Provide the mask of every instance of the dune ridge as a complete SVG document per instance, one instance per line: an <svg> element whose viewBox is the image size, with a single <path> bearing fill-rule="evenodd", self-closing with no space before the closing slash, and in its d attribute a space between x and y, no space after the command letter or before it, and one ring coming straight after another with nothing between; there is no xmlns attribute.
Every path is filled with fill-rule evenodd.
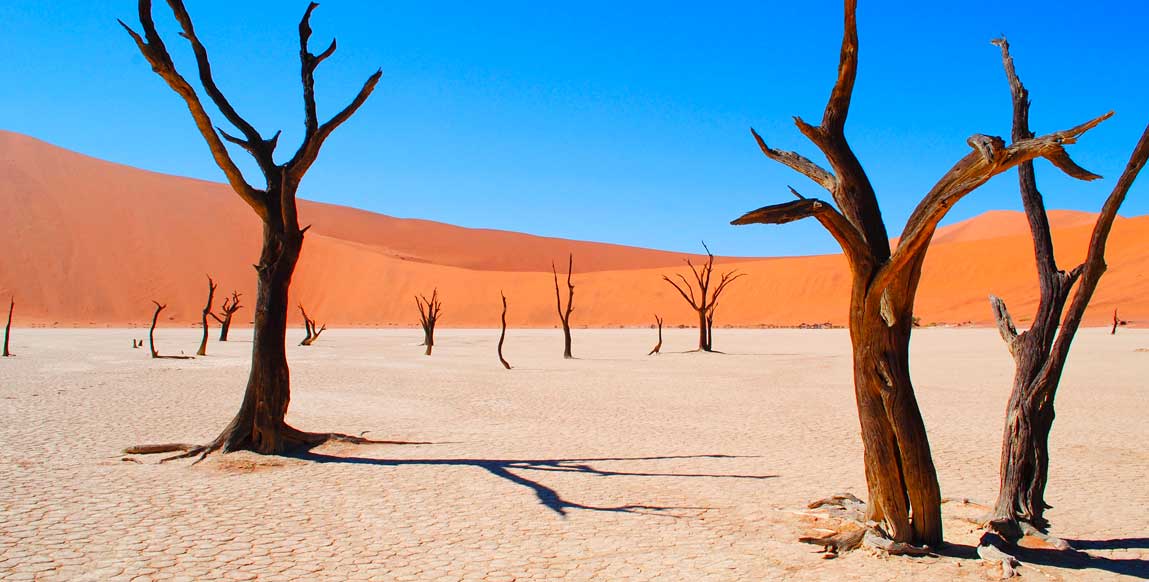
<svg viewBox="0 0 1149 582"><path fill-rule="evenodd" d="M154 173L77 154L24 135L0 131L0 297L16 294L18 325L106 326L143 325L150 319L152 298L168 304L167 325L198 323L209 272L220 285L219 293L241 292L245 306L235 317L239 327L250 322L255 280L251 265L259 251L259 221L226 185ZM576 305L572 323L576 327L646 326L657 312L672 326L692 324L693 314L660 275L685 271L684 254L603 243L576 241L394 217L329 204L301 201L301 223L312 224L292 286L293 300L303 302L320 321L334 326L417 325L413 294L438 288L444 302L443 327L486 327L498 325L500 289L509 296L509 324L524 327L551 327L557 325L550 262L575 253ZM916 313L924 323L992 323L986 296L991 291L1005 298L1022 326L1032 313L1038 294L1025 216L1018 212L995 211L940 229L925 264ZM716 324L741 326L845 323L849 278L841 255L765 258L719 258L720 270L736 268L750 275L730 287L719 309ZM1125 320L1148 322L1149 216L1118 219L1108 245L1108 271L1085 317L1088 325L1106 325L1116 306ZM1082 259L1095 214L1052 210L1051 220L1061 262Z"/></svg>

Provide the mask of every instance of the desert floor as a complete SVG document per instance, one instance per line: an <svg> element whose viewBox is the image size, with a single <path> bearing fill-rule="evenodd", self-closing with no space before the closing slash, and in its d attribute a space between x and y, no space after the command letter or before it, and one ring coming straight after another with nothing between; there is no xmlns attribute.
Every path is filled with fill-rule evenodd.
<svg viewBox="0 0 1149 582"><path fill-rule="evenodd" d="M207 441L224 427L241 400L251 346L249 330L234 330L230 343L211 342L207 358L155 361L129 343L147 330L16 329L12 334L15 357L0 361L0 573L4 580L252 579L363 580L885 580L985 580L1001 571L973 557L979 506L954 500L945 505L947 547L939 558L887 558L861 550L830 561L795 539L823 523L804 510L808 501L846 490L865 497L861 447L852 393L848 339L845 330L715 330L717 354L683 353L697 337L692 330L668 330L663 355L647 358L654 330L575 330L575 360L564 361L559 330L510 330L505 351L515 370L502 370L494 355L497 330L440 330L434 356L423 357L419 330L328 330L313 347L288 347L294 388L289 420L297 427L435 444L413 445L326 445L300 457L262 457L245 453L212 456L200 464L129 461L118 451L130 444ZM1080 333L1059 393L1048 495L1053 531L1087 553L1068 557L1045 550L1027 551L1023 580L1149 577L1149 423L1144 422L1149 385L1149 330L1089 330ZM944 495L988 504L996 491L1000 431L1013 366L1003 343L991 329L924 329L914 333L912 367ZM195 352L198 330L162 328L156 332L160 353Z"/></svg>

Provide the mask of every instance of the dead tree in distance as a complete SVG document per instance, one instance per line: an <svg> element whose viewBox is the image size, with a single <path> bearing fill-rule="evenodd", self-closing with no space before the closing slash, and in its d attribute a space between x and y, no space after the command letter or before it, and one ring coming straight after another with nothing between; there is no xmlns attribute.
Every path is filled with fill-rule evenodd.
<svg viewBox="0 0 1149 582"><path fill-rule="evenodd" d="M319 336L326 328L325 324L319 328L316 327L316 321L308 316L301 303L298 306L304 320L306 336L300 343L301 346L310 346L317 340Z"/></svg>
<svg viewBox="0 0 1149 582"><path fill-rule="evenodd" d="M1048 439L1054 418L1054 400L1070 347L1091 298L1106 268L1104 254L1108 237L1120 206L1149 156L1149 130L1147 126L1131 156L1127 166L1104 204L1095 224L1085 260L1068 271L1058 267L1043 197L1038 189L1032 160L1018 165L1019 186L1034 245L1040 294L1036 315L1027 331L1018 332L1004 301L995 296L989 297L999 329L1016 364L1013 384L1006 412L1001 456L999 494L988 523L982 546L999 543L995 534L1011 545L1027 533L1043 537L1053 545L1068 548L1067 544L1046 535L1050 522L1044 517L1049 458ZM1000 49L1013 103L1013 140L1018 141L1031 139L1028 92L1018 77L1007 41L1003 38L993 41ZM1099 177L1078 168L1071 175L1084 179ZM1052 158L1053 162L1063 169L1071 162L1066 158ZM1114 311L1114 332L1118 322Z"/></svg>
<svg viewBox="0 0 1149 582"><path fill-rule="evenodd" d="M713 324L713 310L726 287L735 280L746 275L735 270L722 273L716 285L711 289L715 258L704 241L703 246L707 253L708 258L706 263L700 267L696 267L690 259L686 259L686 263L691 270L694 280L693 286L682 274L676 274L682 285L663 274L663 279L673 286L697 314L699 322L699 351L712 352L712 341L711 332ZM697 297L694 291L695 284L700 291Z"/></svg>
<svg viewBox="0 0 1149 582"><path fill-rule="evenodd" d="M156 306L149 331L149 346L152 359L193 359L193 356L178 355L180 356L164 356L159 354L155 346L154 336L154 332L157 325L159 314L166 308L166 304L161 304L153 299L153 303Z"/></svg>
<svg viewBox="0 0 1149 582"><path fill-rule="evenodd" d="M202 327L202 336L201 343L197 351L196 355L201 356L206 356L206 350L208 338L208 319L209 315L214 316L212 309L214 298L214 293L217 287L209 274L208 278L209 286L209 292L206 304L202 312L202 317L201 321Z"/></svg>
<svg viewBox="0 0 1149 582"><path fill-rule="evenodd" d="M231 298L225 298L220 314L211 313L211 315L220 325L220 332L218 341L224 342L228 341L228 336L233 316L241 307L239 300L240 293L233 291Z"/></svg>
<svg viewBox="0 0 1149 582"><path fill-rule="evenodd" d="M574 286L571 280L573 269L573 253L568 256L568 269L566 283L568 291L567 304L564 311L561 297L557 272L554 264L552 261L552 271L554 278L557 311L562 327L564 335L564 351L563 355L564 359L569 359L573 358L572 351L572 339L570 325L570 317L573 310L573 304Z"/></svg>
<svg viewBox="0 0 1149 582"><path fill-rule="evenodd" d="M497 351L500 363L505 367L503 368L510 370L511 366L503 356L503 348L506 332L506 326L507 300L504 294L500 291L502 303L501 326L501 331L497 347Z"/></svg>
<svg viewBox="0 0 1149 582"><path fill-rule="evenodd" d="M751 131L764 155L793 169L829 191L836 205L812 197L761 208L734 220L733 224L781 224L813 216L831 233L842 248L852 275L849 321L853 355L855 392L861 427L868 492L867 517L883 525L881 533L893 540L892 551L903 551L907 544L935 546L942 542L941 497L925 428L913 391L908 359L914 300L925 255L938 223L956 202L994 176L1028 160L1043 156L1074 177L1091 176L1070 162L1064 147L1110 116L1111 112L1071 129L1006 145L1001 138L975 134L967 142L973 150L956 163L927 194L910 216L896 247L893 251L873 187L843 133L857 73L858 43L855 0L845 0L845 23L837 78L818 126L795 117L797 128L823 152L833 171L825 169L800 154L770 148L755 131Z"/></svg>
<svg viewBox="0 0 1149 582"><path fill-rule="evenodd" d="M214 451L250 450L265 454L276 454L300 447L314 446L331 439L366 443L366 439L330 433L309 433L293 428L284 421L290 401L290 377L285 350L289 288L307 229L299 226L296 196L299 185L329 136L361 107L373 91L383 72L377 71L369 77L352 101L325 123L319 123L314 88L314 75L317 67L337 50L334 41L317 56L307 46L311 35L310 18L317 5L310 2L298 26L304 110L304 137L298 150L282 165L273 160L280 132L267 139L236 111L214 80L207 50L200 40L182 0L167 1L195 57L199 81L216 109L238 130L239 136L217 129L192 85L179 73L153 21L151 0L138 0L138 13L143 36L120 21L152 68L187 105L196 126L234 191L250 206L263 223L263 245L256 267L258 280L254 322L252 364L243 401L235 417L215 439L203 446L169 445L166 449L185 451L174 458L206 455ZM227 140L250 153L265 182L263 189L249 184L223 142ZM163 446L147 446L148 452L162 452Z"/></svg>
<svg viewBox="0 0 1149 582"><path fill-rule="evenodd" d="M648 354L648 356L651 355L659 354L663 343L663 337L662 333L663 327L663 319L656 314L655 319L657 324L658 332L658 340L656 344L652 350Z"/></svg>
<svg viewBox="0 0 1149 582"><path fill-rule="evenodd" d="M420 295L416 295L415 298L419 312L421 326L424 332L424 336L425 356L431 356L434 343L434 334L435 326L438 321L441 311L441 302L437 297L437 289L433 289L433 292L430 298Z"/></svg>
<svg viewBox="0 0 1149 582"><path fill-rule="evenodd" d="M1118 311L1115 307L1113 314L1113 323L1111 331L1111 335L1115 335L1118 326L1126 323L1120 319L1118 315Z"/></svg>
<svg viewBox="0 0 1149 582"><path fill-rule="evenodd" d="M10 300L10 305L5 332L2 357L8 357L12 356L9 347L11 326L14 307L14 295Z"/></svg>

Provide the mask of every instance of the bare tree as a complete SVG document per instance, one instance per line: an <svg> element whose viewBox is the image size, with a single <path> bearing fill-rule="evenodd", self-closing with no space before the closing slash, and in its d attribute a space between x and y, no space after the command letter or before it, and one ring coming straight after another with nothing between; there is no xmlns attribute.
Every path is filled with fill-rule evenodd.
<svg viewBox="0 0 1149 582"><path fill-rule="evenodd" d="M1029 329L1018 333L1003 299L993 296L989 297L998 327L1016 363L1013 385L1007 409L1001 456L999 494L982 545L1000 542L994 534L1011 544L1027 533L1044 537L1055 545L1068 548L1067 544L1046 535L1050 523L1044 517L1049 458L1048 439L1054 418L1054 400L1070 347L1091 298L1106 267L1104 256L1108 236L1124 198L1149 157L1149 131L1147 127L1122 174L1098 215L1084 262L1069 270L1060 269L1055 258L1054 247L1042 194L1038 190L1032 160L1018 165L1019 186L1034 245L1040 295L1036 314ZM1013 102L1013 139L1017 141L1031 139L1028 92L1017 75L1008 42L1004 38L993 41L1000 48ZM1080 170L1070 174L1087 179L1098 177ZM1119 322L1115 310L1113 332Z"/></svg>
<svg viewBox="0 0 1149 582"><path fill-rule="evenodd" d="M433 293L429 299L425 296L417 295L415 298L419 312L421 326L424 332L424 336L425 356L431 356L434 343L434 332L435 326L438 321L441 311L441 302L437 297L437 289L433 289Z"/></svg>
<svg viewBox="0 0 1149 582"><path fill-rule="evenodd" d="M572 341L570 325L570 317L573 310L573 304L574 286L571 280L573 269L573 254L570 254L568 260L568 269L566 283L568 290L567 304L564 310L560 293L559 282L557 271L552 261L552 270L554 278L557 311L561 322L564 335L564 352L563 356L566 360L573 358L572 351Z"/></svg>
<svg viewBox="0 0 1149 582"><path fill-rule="evenodd" d="M209 315L214 316L212 312L212 307L214 299L214 293L217 287L210 275L207 276L209 284L209 292L206 304L202 312L202 317L201 321L202 329L202 336L201 343L197 351L196 355L205 357L208 338L208 319Z"/></svg>
<svg viewBox="0 0 1149 582"><path fill-rule="evenodd" d="M694 279L694 285L680 273L675 275L681 281L681 285L664 274L663 279L674 287L697 314L699 321L699 344L698 351L712 352L713 310L726 287L735 280L746 275L735 270L722 273L715 286L711 289L715 258L704 241L703 246L707 253L708 261L700 267L696 267L690 259L686 259L686 263L691 270ZM693 286L697 284L699 292L696 297Z"/></svg>
<svg viewBox="0 0 1149 582"><path fill-rule="evenodd" d="M301 304L298 306L304 320L306 336L300 343L301 346L310 346L317 340L319 336L326 328L325 324L321 327L317 328L315 319L309 317Z"/></svg>
<svg viewBox="0 0 1149 582"><path fill-rule="evenodd" d="M882 525L871 533L893 541L887 550L902 551L910 544L935 546L943 541L939 487L927 437L910 378L908 358L914 300L926 252L938 223L956 202L994 176L1028 160L1043 156L1074 177L1091 176L1070 161L1064 147L1110 116L1111 112L1072 129L1007 145L1001 138L976 134L967 141L973 151L960 159L929 192L911 215L893 251L873 187L845 137L844 129L857 71L858 42L855 0L845 0L845 22L838 75L819 126L794 118L798 129L823 152L833 171L825 169L800 154L770 148L755 131L751 131L764 155L806 176L829 192L837 206L821 200L800 197L797 201L759 208L735 220L733 224L781 224L813 216L831 233L842 248L852 275L849 316L853 354L855 391L861 427L869 499L865 517Z"/></svg>
<svg viewBox="0 0 1149 582"><path fill-rule="evenodd" d="M1113 314L1113 323L1111 331L1111 335L1115 335L1117 327L1126 323L1118 317L1118 311L1115 307Z"/></svg>
<svg viewBox="0 0 1149 582"><path fill-rule="evenodd" d="M254 323L252 364L243 401L235 417L213 441L201 446L169 445L167 450L183 450L177 457L204 456L216 450L227 452L246 449L265 454L276 454L300 447L314 446L331 439L366 443L366 439L331 433L309 433L293 428L284 421L290 401L290 377L285 350L289 285L298 260L307 228L299 226L296 197L299 185L329 136L361 107L373 91L382 74L380 70L370 76L350 103L323 124L318 119L313 77L318 66L336 51L335 40L318 55L311 53L307 45L312 32L309 20L318 4L310 2L298 26L304 110L304 136L301 146L287 162L278 165L273 158L280 132L267 139L236 111L215 82L206 49L199 39L182 0L168 0L168 4L194 54L200 82L214 106L239 133L239 137L217 129L192 85L179 73L153 21L151 0L138 0L138 12L143 36L120 21L152 68L186 104L199 131L234 191L250 206L263 223L263 246L256 266L258 281ZM224 144L224 139L250 153L266 184L262 189L249 184ZM160 452L166 446L148 446L148 452Z"/></svg>
<svg viewBox="0 0 1149 582"><path fill-rule="evenodd" d="M153 300L156 307L153 316L149 333L149 346L152 359L194 359L190 356L181 355L177 356L164 356L159 354L155 346L154 336L154 332L157 325L159 314L166 308L166 304L162 304Z"/></svg>
<svg viewBox="0 0 1149 582"><path fill-rule="evenodd" d="M239 300L240 293L233 291L231 298L225 298L219 315L212 313L210 314L220 325L219 341L224 342L228 341L228 336L233 316L241 307Z"/></svg>
<svg viewBox="0 0 1149 582"><path fill-rule="evenodd" d="M499 360L505 369L511 369L511 365L505 359L502 351L505 339L506 331L507 300L504 294L500 291L502 303L501 326L501 331L497 349Z"/></svg>
<svg viewBox="0 0 1149 582"><path fill-rule="evenodd" d="M14 308L14 295L10 300L10 307L7 322L5 329L5 333L2 357L8 357L12 356L9 348L11 325Z"/></svg>
<svg viewBox="0 0 1149 582"><path fill-rule="evenodd" d="M658 332L658 340L656 344L652 350L648 354L648 356L660 353L661 348L663 343L663 337L662 333L663 325L663 319L656 314L655 319L657 324Z"/></svg>

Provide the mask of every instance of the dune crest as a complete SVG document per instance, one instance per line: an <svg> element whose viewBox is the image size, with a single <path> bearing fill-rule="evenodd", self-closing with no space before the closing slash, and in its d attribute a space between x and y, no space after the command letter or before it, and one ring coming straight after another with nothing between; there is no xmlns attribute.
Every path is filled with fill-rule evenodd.
<svg viewBox="0 0 1149 582"><path fill-rule="evenodd" d="M159 174L91 158L18 134L0 131L0 275L0 295L17 294L20 325L130 325L147 323L153 297L168 304L168 325L189 325L199 320L204 273L211 273L225 295L234 290L254 298L253 262L259 251L259 222L226 185ZM508 323L513 326L557 326L550 263L574 252L577 293L573 327L649 326L656 312L665 317L667 326L690 325L694 315L660 275L685 270L680 253L455 226L424 220L397 218L340 206L301 200L301 223L312 224L291 291L318 319L331 325L418 325L413 295L437 287L444 302L443 327L497 327L502 289L509 299ZM1037 301L1035 274L1025 218L1020 212L994 211L940 229L924 266L916 312L924 323L992 322L986 296L991 291L1006 299L1022 326ZM719 258L722 269L737 268L750 275L730 287L716 319L717 326L794 325L805 323L845 324L849 274L840 255L784 258ZM1125 320L1149 322L1149 245L1149 216L1119 219L1109 240L1108 270L1086 315L1086 324L1105 325L1116 306ZM1062 263L1083 258L1095 214L1052 210L1051 219ZM251 321L250 307L235 314L237 327Z"/></svg>

